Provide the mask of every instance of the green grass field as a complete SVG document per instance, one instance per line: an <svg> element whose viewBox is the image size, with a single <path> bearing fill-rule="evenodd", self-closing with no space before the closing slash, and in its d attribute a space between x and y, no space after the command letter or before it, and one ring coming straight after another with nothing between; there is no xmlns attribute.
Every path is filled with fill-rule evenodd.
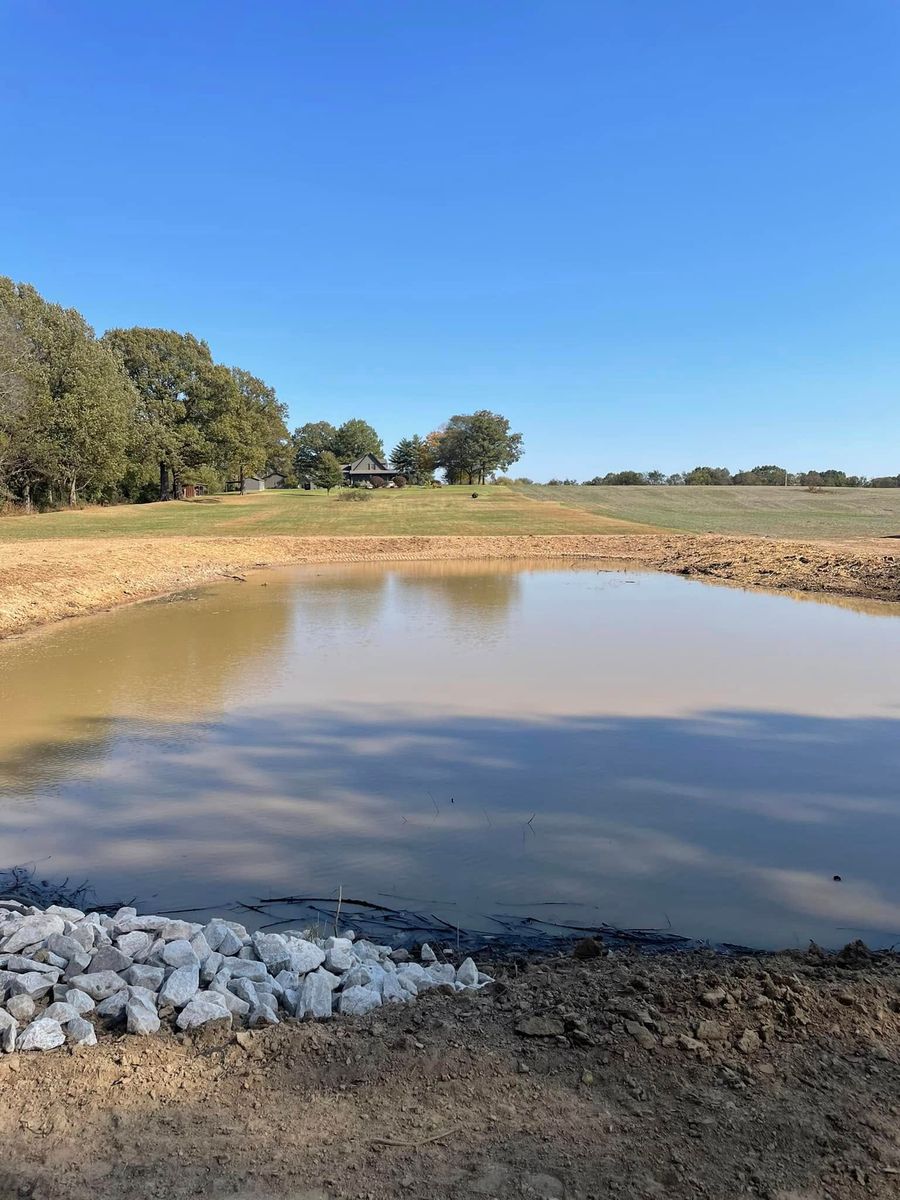
<svg viewBox="0 0 900 1200"><path fill-rule="evenodd" d="M339 492L272 491L244 496L216 496L193 501L120 506L0 518L0 541L77 537L148 536L395 535L500 535L634 532L633 524L555 503L541 503L509 487L446 487L438 489L411 488L370 492L367 502L341 501Z"/></svg>
<svg viewBox="0 0 900 1200"><path fill-rule="evenodd" d="M807 538L829 538L900 535L900 489L828 489L813 494L803 488L741 487L566 486L552 487L528 486L520 490L539 502L562 504L591 514L681 531Z"/></svg>
<svg viewBox="0 0 900 1200"><path fill-rule="evenodd" d="M274 491L244 496L215 496L196 501L133 505L0 518L0 541L77 537L155 536L386 535L499 535L644 532L652 529L811 538L900 535L900 490L833 489L814 494L798 488L713 487L494 487L378 490L366 502L346 502L335 492Z"/></svg>

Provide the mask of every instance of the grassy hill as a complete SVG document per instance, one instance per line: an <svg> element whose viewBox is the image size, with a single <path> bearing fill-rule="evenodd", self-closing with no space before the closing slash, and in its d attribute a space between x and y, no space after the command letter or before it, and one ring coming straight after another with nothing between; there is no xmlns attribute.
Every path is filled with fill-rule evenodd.
<svg viewBox="0 0 900 1200"><path fill-rule="evenodd" d="M528 486L520 489L525 495L550 504L562 504L586 513L622 521L632 521L670 530L807 538L833 538L853 536L900 536L900 489L827 489L814 494L803 488L743 487L560 486L556 487Z"/></svg>
<svg viewBox="0 0 900 1200"><path fill-rule="evenodd" d="M438 489L409 488L372 491L365 502L346 502L339 492L272 491L243 496L214 496L193 501L120 506L0 518L0 542L52 538L180 535L184 536L359 535L498 535L641 532L630 522L543 499L543 504L510 487L446 487Z"/></svg>

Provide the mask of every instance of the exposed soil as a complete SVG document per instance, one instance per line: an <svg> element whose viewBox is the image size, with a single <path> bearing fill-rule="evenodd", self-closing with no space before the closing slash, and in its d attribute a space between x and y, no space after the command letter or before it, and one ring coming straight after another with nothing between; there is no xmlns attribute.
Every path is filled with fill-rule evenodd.
<svg viewBox="0 0 900 1200"><path fill-rule="evenodd" d="M35 625L109 608L265 567L314 562L545 558L626 559L671 572L707 577L742 585L900 602L900 544L887 538L839 542L801 542L739 537L635 534L629 535L334 537L195 537L56 539L0 544L0 637L19 633Z"/></svg>
<svg viewBox="0 0 900 1200"><path fill-rule="evenodd" d="M547 958L495 965L498 983L468 997L428 993L412 1005L387 1007L368 1017L317 1024L291 1022L250 1034L205 1030L198 1035L141 1039L104 1034L97 1048L4 1056L0 1061L0 1197L78 1200L211 1196L290 1200L333 1198L598 1197L732 1200L743 1195L782 1200L896 1197L900 1192L900 962L851 950L828 960L809 954L725 959L710 954Z"/></svg>

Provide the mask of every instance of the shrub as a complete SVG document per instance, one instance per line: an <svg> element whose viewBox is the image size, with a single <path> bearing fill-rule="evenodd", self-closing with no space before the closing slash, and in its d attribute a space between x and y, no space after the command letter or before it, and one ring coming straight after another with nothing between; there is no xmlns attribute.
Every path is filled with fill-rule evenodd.
<svg viewBox="0 0 900 1200"><path fill-rule="evenodd" d="M405 476L401 474L395 476L393 481L396 487L401 488L407 486L407 480Z"/></svg>
<svg viewBox="0 0 900 1200"><path fill-rule="evenodd" d="M371 483L373 487L378 488L382 488L386 486L385 481L382 477L377 475L372 477Z"/></svg>

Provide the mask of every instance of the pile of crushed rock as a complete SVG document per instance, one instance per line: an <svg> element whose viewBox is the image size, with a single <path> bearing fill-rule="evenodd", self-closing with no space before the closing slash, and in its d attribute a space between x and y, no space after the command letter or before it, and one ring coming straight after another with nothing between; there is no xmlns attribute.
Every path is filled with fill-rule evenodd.
<svg viewBox="0 0 900 1200"><path fill-rule="evenodd" d="M225 1026L275 1024L283 1014L298 1018L329 1019L333 1014L362 1015L383 1004L409 1002L426 989L441 987L458 991L479 988L492 981L467 957L458 967L442 961L424 944L416 962L408 951L357 938L352 931L324 939L307 932L249 933L241 924L217 918L203 924L138 913L134 907L121 907L113 916L54 905L44 910L5 899L0 902L0 1051L48 1050L64 1045L96 1045L95 1019L137 1035L152 1035L167 1021L184 1031L218 1021Z"/></svg>

